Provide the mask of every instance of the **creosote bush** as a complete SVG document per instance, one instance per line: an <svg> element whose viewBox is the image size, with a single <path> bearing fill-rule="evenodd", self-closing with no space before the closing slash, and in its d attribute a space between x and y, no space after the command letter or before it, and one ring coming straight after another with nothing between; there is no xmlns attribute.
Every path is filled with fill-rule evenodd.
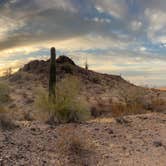
<svg viewBox="0 0 166 166"><path fill-rule="evenodd" d="M74 77L67 77L56 84L56 96L49 97L47 91L41 88L38 91L38 93L36 97L35 104L37 108L44 117L48 116L47 117L48 121L51 122L65 123L74 122L80 122L85 121L88 117L89 119L90 113L89 108L86 102L79 96L81 82L76 78Z"/></svg>

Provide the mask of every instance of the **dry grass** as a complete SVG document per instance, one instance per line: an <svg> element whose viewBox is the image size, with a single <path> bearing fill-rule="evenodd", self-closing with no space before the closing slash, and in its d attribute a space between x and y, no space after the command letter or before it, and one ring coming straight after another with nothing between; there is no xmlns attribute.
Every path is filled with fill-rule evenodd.
<svg viewBox="0 0 166 166"><path fill-rule="evenodd" d="M166 100L163 99L158 95L152 97L150 96L146 98L145 97L146 93L145 93L144 89L141 91L133 91L126 93L123 94L124 98L125 98L124 103L111 103L111 111L113 116L116 117L122 116L126 115L139 114L145 113L149 111L154 111L161 112L166 110Z"/></svg>
<svg viewBox="0 0 166 166"><path fill-rule="evenodd" d="M89 133L86 131L78 130L77 126L75 125L72 125L64 127L58 132L59 137L57 141L57 146L60 157L61 158L67 158L69 159L68 164L71 165L78 165L76 166L83 165L89 165L89 163L90 163L94 153L95 153L96 146L95 145L90 138Z"/></svg>
<svg viewBox="0 0 166 166"><path fill-rule="evenodd" d="M119 117L127 115L140 114L145 113L146 111L143 107L143 106L138 103L125 104L123 103L115 103L117 104L112 104L111 109L111 113L113 117Z"/></svg>
<svg viewBox="0 0 166 166"><path fill-rule="evenodd" d="M158 98L154 98L156 99L153 99L150 106L152 111L154 111L161 112L166 111L166 101L164 99Z"/></svg>
<svg viewBox="0 0 166 166"><path fill-rule="evenodd" d="M146 94L146 93L145 89L141 88L140 89L132 88L134 89L130 89L130 91L127 89L121 89L120 97L121 96L123 100L123 102L115 103L111 103L111 113L113 117L119 117L127 115L137 114L141 114L146 112L146 109L144 107L144 97Z"/></svg>

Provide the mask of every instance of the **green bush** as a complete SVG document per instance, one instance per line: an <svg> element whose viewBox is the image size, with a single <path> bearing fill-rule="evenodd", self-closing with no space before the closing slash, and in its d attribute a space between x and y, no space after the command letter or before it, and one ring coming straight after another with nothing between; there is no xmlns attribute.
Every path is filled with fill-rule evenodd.
<svg viewBox="0 0 166 166"><path fill-rule="evenodd" d="M66 78L62 80L57 84L56 89L56 97L54 97L50 98L46 90L42 89L39 90L35 101L35 105L36 105L38 110L45 115L47 114L49 121L54 122L63 123L76 122L80 122L84 121L90 116L90 112L88 107L84 100L79 96L80 88L80 81L74 77L66 77Z"/></svg>
<svg viewBox="0 0 166 166"><path fill-rule="evenodd" d="M4 83L0 82L0 105L4 104L9 101L10 97L9 96L9 90L10 92L9 87L7 83Z"/></svg>

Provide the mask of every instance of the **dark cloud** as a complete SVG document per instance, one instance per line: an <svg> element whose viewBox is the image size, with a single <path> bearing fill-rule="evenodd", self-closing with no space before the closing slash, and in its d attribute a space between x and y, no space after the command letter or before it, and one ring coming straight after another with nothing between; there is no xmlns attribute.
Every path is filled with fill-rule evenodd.
<svg viewBox="0 0 166 166"><path fill-rule="evenodd" d="M162 28L159 33L158 31L149 29L154 24L149 16L151 13L154 14L151 10L153 9L162 10L163 6L165 6L166 1L162 0L145 0L122 0L118 1L114 0L84 0L86 1L78 0L47 0L49 1L41 0L0 0L0 15L11 19L12 20L18 20L22 22L22 26L16 26L16 28L11 28L8 24L6 25L8 30L3 36L7 35L0 40L0 48L1 50L13 47L18 46L28 45L43 41L52 40L58 41L67 39L75 37L83 36L89 34L94 35L98 35L106 38L110 38L110 40L115 40L123 42L135 41L144 43L146 39L147 40L153 40L153 42L156 37L158 42L164 41L163 36L166 23ZM163 21L157 23L162 25ZM157 35L160 34L160 37L161 38L157 38ZM148 9L149 12L144 12Z"/></svg>
<svg viewBox="0 0 166 166"><path fill-rule="evenodd" d="M118 21L111 19L112 23L106 22L105 23L103 17L101 22L100 18L94 17L87 17L78 12L77 13L66 10L62 8L52 8L41 10L34 12L35 7L29 2L27 8L31 9L27 12L25 8L25 16L20 18L20 11L22 8L15 13L17 13L15 17L19 19L23 20L24 24L23 26L16 29L8 33L6 38L0 41L0 48L1 50L13 47L26 45L30 45L38 42L42 42L52 40L58 41L76 37L83 36L88 34L99 35L103 36L107 38L109 37L113 39L120 40L129 40L129 38L125 39L115 32L120 31L122 26L124 31L126 28L126 23ZM12 11L18 7L21 7L23 5L23 1L20 5L19 1L10 6L11 10ZM34 8L31 8L32 5ZM30 12L33 14L29 14Z"/></svg>

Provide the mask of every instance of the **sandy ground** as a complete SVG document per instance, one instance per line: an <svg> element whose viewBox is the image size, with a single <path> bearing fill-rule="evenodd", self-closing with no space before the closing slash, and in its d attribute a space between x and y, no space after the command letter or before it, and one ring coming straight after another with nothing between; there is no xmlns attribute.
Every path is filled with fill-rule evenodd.
<svg viewBox="0 0 166 166"><path fill-rule="evenodd" d="M49 125L43 123L35 122L19 122L20 127L14 130L8 131L4 131L0 129L0 165L5 166L39 166L72 165L68 162L72 159L69 157L63 157L59 154L59 150L57 147L57 141L60 136L58 135L58 131L67 126L75 125L79 135L80 131L86 131L91 134L88 137L85 133L84 139L91 137L96 147L92 156L88 156L84 165L95 166L157 166L166 166L166 114L160 113L150 113L145 115L141 115L127 116L123 118L114 119L104 118L95 119L83 124L74 125L74 124L59 125L53 127Z"/></svg>

